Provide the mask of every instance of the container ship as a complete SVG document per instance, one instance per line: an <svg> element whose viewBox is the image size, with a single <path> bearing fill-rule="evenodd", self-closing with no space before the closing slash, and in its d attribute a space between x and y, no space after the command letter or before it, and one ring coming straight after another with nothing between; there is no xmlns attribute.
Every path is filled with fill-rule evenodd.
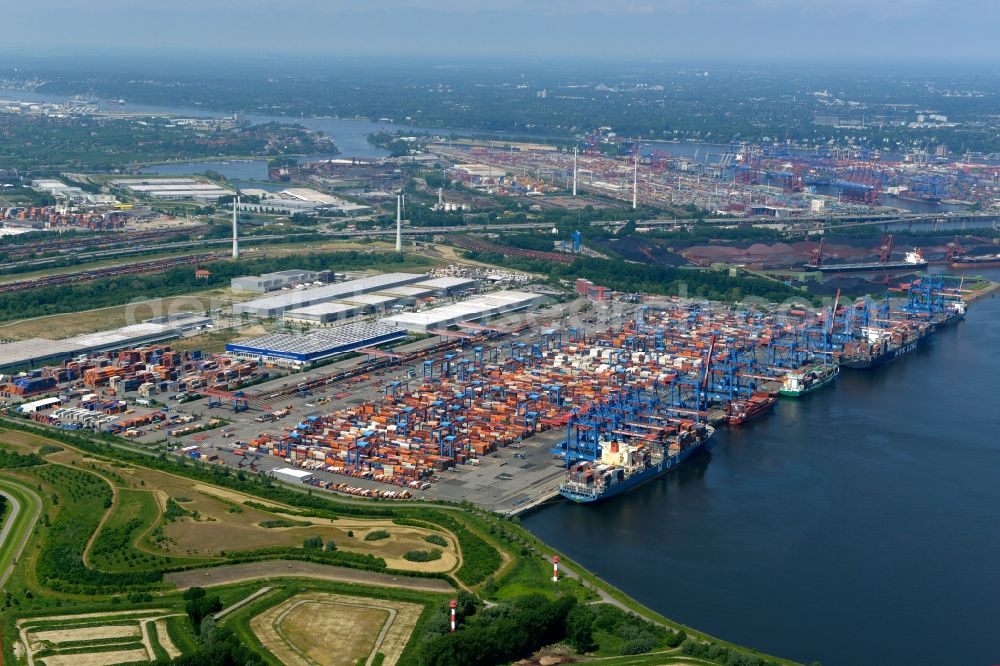
<svg viewBox="0 0 1000 666"><path fill-rule="evenodd" d="M755 393L745 400L732 400L725 406L725 421L731 425L739 425L770 412L776 403L776 397L767 392L761 391Z"/></svg>
<svg viewBox="0 0 1000 666"><path fill-rule="evenodd" d="M824 264L818 265L809 262L803 266L807 270L818 271L822 273L867 272L889 270L905 270L926 268L928 263L923 257L919 249L915 247L913 251L906 252L903 261L883 261L859 263L835 264Z"/></svg>
<svg viewBox="0 0 1000 666"><path fill-rule="evenodd" d="M911 322L907 325L902 325L887 329L872 328L864 330L865 338L846 345L843 353L840 358L840 366L854 369L868 369L884 365L916 350L931 336L935 329L933 324Z"/></svg>
<svg viewBox="0 0 1000 666"><path fill-rule="evenodd" d="M958 256L951 260L950 267L954 269L969 268L987 268L1000 267L1000 253L992 254L973 256Z"/></svg>
<svg viewBox="0 0 1000 666"><path fill-rule="evenodd" d="M800 397L817 390L833 382L839 374L839 364L821 363L810 367L787 373L784 378L779 394L788 397Z"/></svg>
<svg viewBox="0 0 1000 666"><path fill-rule="evenodd" d="M715 429L706 424L690 421L683 421L676 424L675 432L668 434L662 429L663 438L652 442L643 440L626 441L600 440L601 455L597 460L580 462L570 466L566 479L559 487L560 494L570 500L580 503L591 503L606 500L654 479L681 465L694 454L705 449Z"/></svg>
<svg viewBox="0 0 1000 666"><path fill-rule="evenodd" d="M941 312L932 314L930 320L933 325L938 328L944 327L958 322L964 319L967 310L967 306L964 302L958 301L954 301L949 303L945 309Z"/></svg>

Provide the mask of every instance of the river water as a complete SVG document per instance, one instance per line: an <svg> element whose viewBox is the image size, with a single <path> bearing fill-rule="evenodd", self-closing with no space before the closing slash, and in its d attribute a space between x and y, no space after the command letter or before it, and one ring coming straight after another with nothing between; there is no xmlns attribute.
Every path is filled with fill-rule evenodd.
<svg viewBox="0 0 1000 666"><path fill-rule="evenodd" d="M772 415L739 429L720 427L713 450L670 475L596 507L559 502L524 517L524 525L538 536L663 615L725 639L783 657L832 666L849 664L920 665L1000 663L1000 520L996 519L1000 500L1000 296L974 303L965 322L937 334L928 346L878 371L844 371L834 386L798 401L782 399Z"/></svg>

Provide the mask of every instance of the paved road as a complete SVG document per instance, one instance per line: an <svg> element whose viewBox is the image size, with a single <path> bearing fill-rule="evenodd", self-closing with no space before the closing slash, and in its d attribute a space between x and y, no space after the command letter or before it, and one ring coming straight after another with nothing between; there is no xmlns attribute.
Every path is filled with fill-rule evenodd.
<svg viewBox="0 0 1000 666"><path fill-rule="evenodd" d="M11 562L0 574L0 589L4 586L27 544L29 538L39 517L42 505L41 498L33 491L19 485L17 487L32 498L34 504L33 511L26 527L23 531L20 541L15 547L11 555ZM0 489L0 494L4 495L10 503L12 508L10 515L0 531L0 545L7 544L9 538L17 536L13 532L17 526L22 508L19 501L11 494Z"/></svg>

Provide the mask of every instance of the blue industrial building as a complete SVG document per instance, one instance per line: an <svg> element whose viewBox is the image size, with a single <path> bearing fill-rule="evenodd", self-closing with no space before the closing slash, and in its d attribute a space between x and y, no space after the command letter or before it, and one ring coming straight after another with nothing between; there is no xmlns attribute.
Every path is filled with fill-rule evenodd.
<svg viewBox="0 0 1000 666"><path fill-rule="evenodd" d="M378 323L357 323L320 330L306 334L274 333L245 341L226 344L227 352L240 357L274 365L305 366L343 353L404 339L407 333L403 328Z"/></svg>

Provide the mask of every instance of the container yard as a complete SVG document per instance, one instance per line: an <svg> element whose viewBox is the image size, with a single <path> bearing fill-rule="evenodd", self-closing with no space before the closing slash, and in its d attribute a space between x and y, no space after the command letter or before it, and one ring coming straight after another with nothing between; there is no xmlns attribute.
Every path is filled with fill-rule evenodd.
<svg viewBox="0 0 1000 666"><path fill-rule="evenodd" d="M528 459L520 450L535 449L537 434L554 428L566 433L549 441L551 451L568 470L562 493L578 501L601 500L678 464L705 446L712 433L710 423L740 425L774 408L775 397L785 375L834 356L850 368L869 325L883 331L896 358L907 352L906 330L930 330L960 318L959 293L931 280L905 286L906 302L887 311L884 303L865 300L819 312L740 312L696 302L639 310L634 319L600 332L540 330L531 342L470 341L463 350L424 361L410 380L385 382L382 398L308 417L284 435L261 437L253 442L259 452L322 471L414 488L441 480L432 492L448 496L449 470L488 465L495 476L526 500L533 490L514 483L516 476L493 463L492 456L514 448L514 460Z"/></svg>
<svg viewBox="0 0 1000 666"><path fill-rule="evenodd" d="M496 292L443 307L298 335L275 333L227 346L227 354L178 353L163 345L95 355L10 378L4 392L13 399L29 399L32 419L68 428L92 427L119 433L144 446L163 447L193 458L260 471L289 468L305 471L301 482L339 492L467 500L506 514L523 511L560 494L579 503L605 500L669 471L711 446L714 428L740 426L780 408L779 392L788 399L833 385L839 370L872 368L902 358L939 329L964 317L963 291L931 275L893 288L885 299L861 299L824 308L747 309L675 298L647 299L639 306L594 296L595 284L577 284L574 289L597 304L594 315L555 327L565 306L542 304L543 297L529 292ZM353 350L358 354L325 367L298 373L308 363ZM406 343L406 330L429 330L433 337ZM532 308L531 318L512 313L515 308ZM496 317L489 323L470 322L470 318ZM51 395L58 402L36 403Z"/></svg>

